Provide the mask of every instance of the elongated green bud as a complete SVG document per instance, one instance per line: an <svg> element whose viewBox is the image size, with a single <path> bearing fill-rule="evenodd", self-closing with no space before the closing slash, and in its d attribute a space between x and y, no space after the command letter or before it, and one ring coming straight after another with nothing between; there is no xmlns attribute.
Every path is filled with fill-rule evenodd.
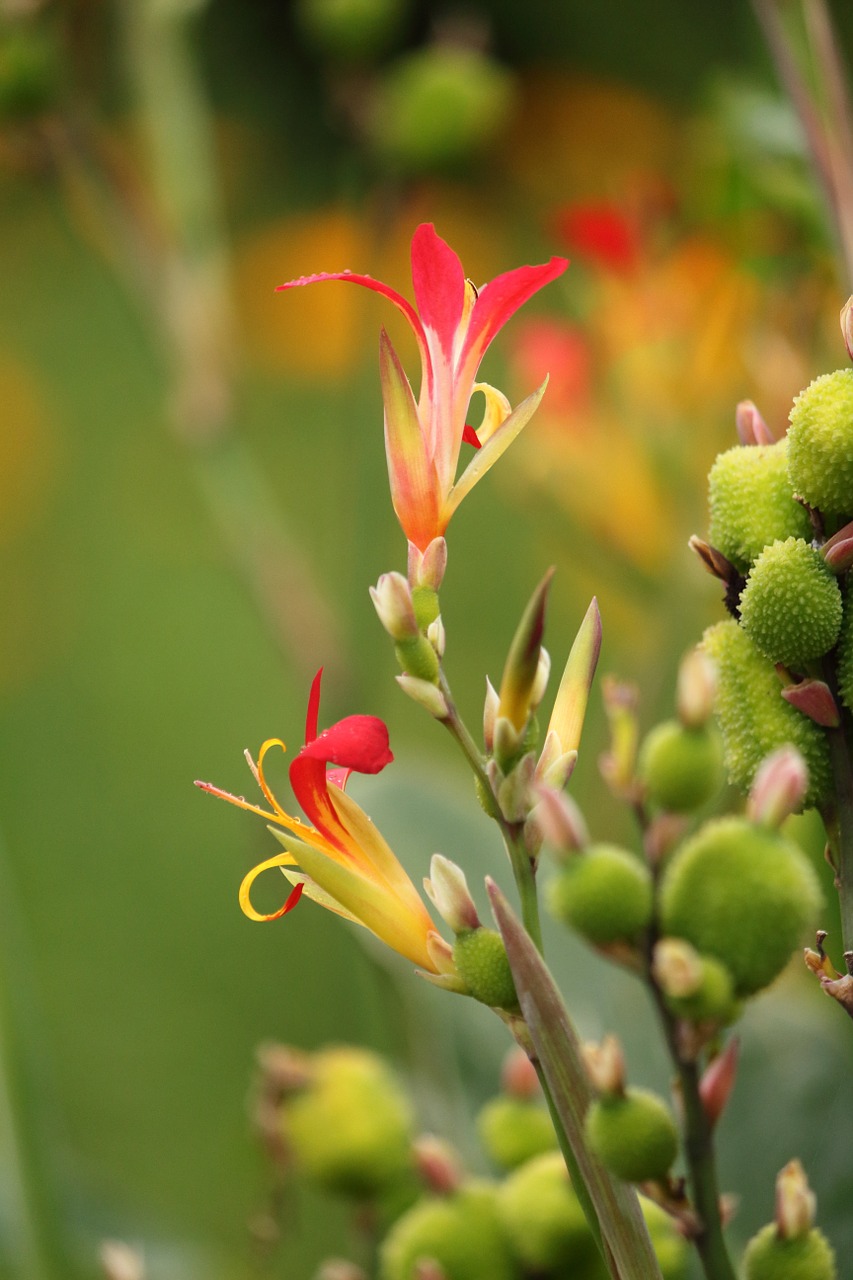
<svg viewBox="0 0 853 1280"><path fill-rule="evenodd" d="M817 551L804 540L791 537L767 546L755 562L740 600L741 624L763 654L774 663L780 663L798 672L804 672L808 664L827 653L837 640L842 619L842 599L838 583Z"/></svg>
<svg viewBox="0 0 853 1280"><path fill-rule="evenodd" d="M800 849L778 833L737 817L728 817L707 823L673 855L666 867L660 889L660 925L667 936L686 939L700 952L719 959L732 976L736 995L751 995L766 986L778 975L813 924L821 903L821 893L814 871Z"/></svg>
<svg viewBox="0 0 853 1280"><path fill-rule="evenodd" d="M788 437L788 470L792 489L808 503L822 512L838 515L853 515L853 369L844 369L816 378L795 400L791 411Z"/></svg>
<svg viewBox="0 0 853 1280"><path fill-rule="evenodd" d="M762 655L746 632L732 619L711 627L703 636L703 648L717 664L719 678L716 709L723 740L725 765L732 784L747 792L763 759L772 752L788 743L794 745L806 761L809 775L809 788L803 802L803 808L815 807L828 793L832 782L827 740L823 730L782 698L780 681L772 663Z"/></svg>
<svg viewBox="0 0 853 1280"><path fill-rule="evenodd" d="M787 444L785 438L771 445L739 446L720 454L712 466L709 479L710 520L709 541L744 574L766 545L789 536L810 538L810 526L807 512L794 499L787 466Z"/></svg>

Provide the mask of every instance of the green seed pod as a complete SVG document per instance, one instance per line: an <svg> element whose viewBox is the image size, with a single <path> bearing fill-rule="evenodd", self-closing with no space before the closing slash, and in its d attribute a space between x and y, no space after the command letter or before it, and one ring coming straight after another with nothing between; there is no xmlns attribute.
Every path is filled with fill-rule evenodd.
<svg viewBox="0 0 853 1280"><path fill-rule="evenodd" d="M743 1261L744 1280L838 1280L834 1252L822 1233L816 1228L793 1238L783 1238L774 1222L762 1228L747 1246Z"/></svg>
<svg viewBox="0 0 853 1280"><path fill-rule="evenodd" d="M514 91L512 75L498 63L476 50L439 44L427 46L401 57L390 67L379 89L372 120L372 136L377 150L392 166L411 173L462 163L491 142L503 128L511 109Z"/></svg>
<svg viewBox="0 0 853 1280"><path fill-rule="evenodd" d="M788 437L788 472L793 491L822 512L838 515L853 514L853 369L844 369L816 378L795 400L791 411Z"/></svg>
<svg viewBox="0 0 853 1280"><path fill-rule="evenodd" d="M334 58L358 61L378 56L389 46L403 24L407 8L406 0L298 0L295 9L297 20L307 39L322 53Z"/></svg>
<svg viewBox="0 0 853 1280"><path fill-rule="evenodd" d="M740 817L728 817L707 823L674 854L666 867L660 889L660 911L662 930L669 936L685 938L699 951L718 958L731 973L737 995L751 995L766 986L778 975L813 923L821 904L821 893L815 873L801 850L777 832L759 827Z"/></svg>
<svg viewBox="0 0 853 1280"><path fill-rule="evenodd" d="M711 956L700 956L699 960L701 967L701 977L697 989L689 995L677 996L669 995L665 997L667 1005L676 1016L691 1021L706 1021L711 1019L728 1022L737 1011L732 976L723 963Z"/></svg>
<svg viewBox="0 0 853 1280"><path fill-rule="evenodd" d="M395 653L401 668L407 674L434 684L439 676L439 661L434 648L424 635L420 635L413 638L399 641L395 645Z"/></svg>
<svg viewBox="0 0 853 1280"><path fill-rule="evenodd" d="M362 1198L382 1192L411 1168L412 1117L408 1101L380 1056L359 1048L339 1046L326 1049L314 1057L314 1076L307 1087L287 1101L284 1111L285 1137L298 1167L326 1190Z"/></svg>
<svg viewBox="0 0 853 1280"><path fill-rule="evenodd" d="M658 1205L640 1194L639 1201L653 1247L661 1270L662 1280L687 1280L690 1253L690 1249L684 1237L678 1230L672 1217Z"/></svg>
<svg viewBox="0 0 853 1280"><path fill-rule="evenodd" d="M765 757L787 742L794 745L805 759L809 773L809 788L802 807L815 807L828 794L831 786L831 770L828 745L824 730L785 701L781 695L781 684L772 663L761 653L746 632L732 619L717 624L705 632L702 646L718 667L717 715L723 739L725 765L732 783L745 792L749 789L759 766Z"/></svg>
<svg viewBox="0 0 853 1280"><path fill-rule="evenodd" d="M568 1271L573 1275L582 1273L597 1251L583 1211L570 1181L562 1155L555 1151L530 1160L507 1178L498 1191L498 1207L514 1250L525 1271L554 1273Z"/></svg>
<svg viewBox="0 0 853 1280"><path fill-rule="evenodd" d="M480 928L459 933L453 947L453 959L457 972L474 998L491 1007L510 1010L518 1008L518 999L505 947L499 934L487 928Z"/></svg>
<svg viewBox="0 0 853 1280"><path fill-rule="evenodd" d="M396 1221L380 1248L380 1280L414 1280L416 1263L421 1259L429 1258L436 1261L450 1280L516 1280L517 1273L509 1242L498 1212L495 1188L484 1182L473 1182L463 1186L453 1197L424 1199L418 1203Z"/></svg>
<svg viewBox="0 0 853 1280"><path fill-rule="evenodd" d="M787 465L787 441L783 439L771 445L738 446L718 455L709 474L710 524L708 541L729 559L744 574L766 545L789 536L807 538L811 536L808 516L802 505L794 501Z"/></svg>
<svg viewBox="0 0 853 1280"><path fill-rule="evenodd" d="M676 719L658 725L649 732L641 747L638 764L638 776L646 786L648 799L652 805L671 812L688 812L698 808L716 794L723 785L722 747L718 732L713 726L691 729L684 726Z"/></svg>
<svg viewBox="0 0 853 1280"><path fill-rule="evenodd" d="M755 562L740 600L741 625L763 654L772 661L802 673L809 663L827 653L837 641L842 617L842 597L837 581L818 552L805 541L793 537L767 546Z"/></svg>
<svg viewBox="0 0 853 1280"><path fill-rule="evenodd" d="M547 903L554 916L577 931L596 946L622 941L633 941L650 923L653 906L652 882L649 870L635 855L615 845L597 844L569 858L547 888Z"/></svg>
<svg viewBox="0 0 853 1280"><path fill-rule="evenodd" d="M849 592L844 607L843 618L837 646L838 663L837 668L839 690L843 703L849 710L853 710L853 593Z"/></svg>
<svg viewBox="0 0 853 1280"><path fill-rule="evenodd" d="M438 592L429 586L419 585L412 589L412 598L415 614L419 625L424 632L430 624L440 615L440 604Z"/></svg>
<svg viewBox="0 0 853 1280"><path fill-rule="evenodd" d="M594 1101L588 1110L585 1123L586 1136L591 1150L613 1174L626 1181L638 1182L664 1179L678 1154L678 1132L670 1109L658 1095L646 1090L628 1088L624 1094L604 1095Z"/></svg>
<svg viewBox="0 0 853 1280"><path fill-rule="evenodd" d="M513 1170L533 1157L556 1149L557 1141L552 1121L545 1107L536 1101L501 1095L487 1102L477 1116L477 1129L482 1144L492 1162L503 1170Z"/></svg>

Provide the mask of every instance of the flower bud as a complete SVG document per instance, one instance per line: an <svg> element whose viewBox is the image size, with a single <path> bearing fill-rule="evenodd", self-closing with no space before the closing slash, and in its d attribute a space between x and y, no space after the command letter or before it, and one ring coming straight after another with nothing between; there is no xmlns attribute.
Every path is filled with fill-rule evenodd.
<svg viewBox="0 0 853 1280"><path fill-rule="evenodd" d="M601 618L597 600L593 598L573 643L557 693L548 727L548 734L554 733L560 745L560 754L578 750L588 699L599 657L602 637Z"/></svg>
<svg viewBox="0 0 853 1280"><path fill-rule="evenodd" d="M506 1178L499 1190L499 1207L514 1250L527 1274L582 1275L593 1265L597 1251L583 1211L570 1181L564 1160L559 1152L550 1152L531 1159Z"/></svg>
<svg viewBox="0 0 853 1280"><path fill-rule="evenodd" d="M577 750L563 751L559 738L553 730L549 729L536 768L536 780L553 789L562 790L567 784L574 770L578 756Z"/></svg>
<svg viewBox="0 0 853 1280"><path fill-rule="evenodd" d="M813 1226L816 1203L799 1160L792 1160L777 1176L775 1221L764 1228L748 1243L743 1262L745 1280L837 1280L834 1252L821 1232Z"/></svg>
<svg viewBox="0 0 853 1280"><path fill-rule="evenodd" d="M586 1115L585 1132L589 1147L611 1173L627 1182L664 1181L678 1153L678 1133L671 1111L662 1099L651 1091L629 1088L621 1095L605 1095L593 1101Z"/></svg>
<svg viewBox="0 0 853 1280"><path fill-rule="evenodd" d="M831 770L827 739L820 727L801 714L782 698L779 678L771 662L761 654L745 631L733 619L717 624L704 633L703 646L716 663L718 670L717 716L722 734L725 764L731 781L743 791L748 790L763 759L780 746L790 742L800 751L808 767L810 786L803 803L805 808L819 804L831 789Z"/></svg>
<svg viewBox="0 0 853 1280"><path fill-rule="evenodd" d="M604 946L619 942L634 943L651 922L653 903L652 881L648 868L634 854L615 845L599 844L590 846L564 863L558 874L548 885L546 899L549 909L555 917L573 928L594 945Z"/></svg>
<svg viewBox="0 0 853 1280"><path fill-rule="evenodd" d="M124 1242L112 1240L102 1242L100 1250L100 1260L105 1280L145 1280L145 1265L140 1253Z"/></svg>
<svg viewBox="0 0 853 1280"><path fill-rule="evenodd" d="M486 681L487 689L484 703L483 724L483 733L485 750L487 755L492 755L494 748L494 735L500 700L497 693L487 676Z"/></svg>
<svg viewBox="0 0 853 1280"><path fill-rule="evenodd" d="M518 1097L499 1096L486 1103L477 1116L477 1131L485 1151L494 1164L504 1170L516 1169L535 1156L556 1149L557 1141L552 1121L542 1102Z"/></svg>
<svg viewBox="0 0 853 1280"><path fill-rule="evenodd" d="M496 795L501 812L508 822L523 822L528 815L531 805L531 787L535 770L535 760L533 754L527 754L514 766L499 785Z"/></svg>
<svg viewBox="0 0 853 1280"><path fill-rule="evenodd" d="M325 1190L358 1197L375 1195L412 1169L410 1105L383 1060L371 1051L352 1047L337 1046L323 1050L314 1056L314 1076L307 1088L287 1101L284 1110L285 1133L296 1166ZM364 1116L370 1116L370 1123L365 1125Z"/></svg>
<svg viewBox="0 0 853 1280"><path fill-rule="evenodd" d="M772 661L801 672L814 660L824 655L837 641L842 618L842 599L838 584L819 553L803 539L789 538L766 547L756 560L740 599L741 624L760 650Z"/></svg>
<svg viewBox="0 0 853 1280"><path fill-rule="evenodd" d="M696 646L687 652L680 663L677 681L676 703L679 722L687 729L702 729L712 717L717 685L716 669L714 663L700 647Z"/></svg>
<svg viewBox="0 0 853 1280"><path fill-rule="evenodd" d="M529 1100L541 1097L541 1086L534 1066L526 1052L516 1045L510 1048L505 1055L501 1069L501 1088L504 1094L520 1100Z"/></svg>
<svg viewBox="0 0 853 1280"><path fill-rule="evenodd" d="M432 540L423 552L413 543L408 543L408 571L409 581L413 588L426 587L437 593L441 587L447 564L447 545L444 537L437 537Z"/></svg>
<svg viewBox="0 0 853 1280"><path fill-rule="evenodd" d="M844 369L816 378L795 400L791 411L788 437L788 468L791 487L806 503L826 514L853 515L853 369Z"/></svg>
<svg viewBox="0 0 853 1280"><path fill-rule="evenodd" d="M518 1009L518 998L505 947L499 934L492 930L480 927L458 935L453 948L453 957L457 972L474 998L490 1007L509 1010Z"/></svg>
<svg viewBox="0 0 853 1280"><path fill-rule="evenodd" d="M582 1045L582 1057L591 1083L598 1093L615 1096L624 1094L626 1078L626 1068L621 1044L613 1034L607 1034L600 1043L586 1042Z"/></svg>
<svg viewBox="0 0 853 1280"><path fill-rule="evenodd" d="M758 825L777 830L788 817L801 811L803 800L808 789L808 769L800 753L793 746L787 745L780 748L765 759L759 767L749 795L747 806L747 817Z"/></svg>
<svg viewBox="0 0 853 1280"><path fill-rule="evenodd" d="M704 1112L712 1129L716 1125L727 1104L735 1083L739 1051L739 1041L735 1038L731 1038L722 1053L714 1057L703 1073L699 1085L699 1092Z"/></svg>
<svg viewBox="0 0 853 1280"><path fill-rule="evenodd" d="M422 1134L416 1138L413 1144L413 1154L416 1169L421 1179L429 1190L437 1194L446 1195L456 1191L462 1183L464 1175L461 1157L454 1147L444 1139L431 1134Z"/></svg>
<svg viewBox="0 0 853 1280"><path fill-rule="evenodd" d="M381 623L390 636L396 641L413 640L419 635L419 628L409 584L403 576L396 572L390 572L380 576L376 587L369 588L371 598Z"/></svg>
<svg viewBox="0 0 853 1280"><path fill-rule="evenodd" d="M424 878L424 889L443 919L456 934L476 929L481 927L476 907L469 891L464 873L456 864L440 854L434 854L430 863L430 878Z"/></svg>
<svg viewBox="0 0 853 1280"><path fill-rule="evenodd" d="M516 1280L516 1266L497 1207L495 1190L489 1183L472 1181L464 1185L453 1195L441 1198L429 1197L417 1203L397 1219L380 1247L379 1270L380 1280L413 1280L419 1260L431 1260L452 1280Z"/></svg>
<svg viewBox="0 0 853 1280"><path fill-rule="evenodd" d="M654 807L676 813L690 812L698 808L718 793L723 784L722 745L715 727L687 728L679 721L672 720L661 723L651 730L643 742L638 759L638 777L645 787L647 800Z"/></svg>
<svg viewBox="0 0 853 1280"><path fill-rule="evenodd" d="M395 677L397 682L406 694L414 701L420 705L438 720L445 720L449 714L449 710L443 694L439 688L432 682L405 673Z"/></svg>
<svg viewBox="0 0 853 1280"><path fill-rule="evenodd" d="M721 961L733 978L736 996L751 995L770 983L783 968L809 928L821 904L821 892L813 869L799 848L777 833L734 816L708 822L671 857L662 876L659 901L661 929L667 936L687 939L698 951Z"/></svg>
<svg viewBox="0 0 853 1280"><path fill-rule="evenodd" d="M767 544L792 536L807 539L812 535L807 511L794 499L787 466L788 440L784 437L775 444L736 447L718 455L709 473L709 501L710 505L709 542L744 575Z"/></svg>
<svg viewBox="0 0 853 1280"><path fill-rule="evenodd" d="M635 771L639 730L637 711L639 696L636 686L626 682L620 682L610 677L605 677L602 682L602 694L610 731L610 749L599 761L602 774L611 790L618 796L633 799L635 790Z"/></svg>
<svg viewBox="0 0 853 1280"><path fill-rule="evenodd" d="M554 571L552 567L536 589L523 614L510 647L505 665L500 689L499 718L505 717L517 732L523 731L532 710L532 696L539 679L540 657L548 590Z"/></svg>
<svg viewBox="0 0 853 1280"><path fill-rule="evenodd" d="M753 402L749 400L745 400L738 403L735 416L737 434L741 444L745 446L766 445L774 443L774 437L763 417Z"/></svg>
<svg viewBox="0 0 853 1280"><path fill-rule="evenodd" d="M427 626L427 638L435 651L439 659L443 658L445 652L446 642L446 634L443 622L440 615Z"/></svg>
<svg viewBox="0 0 853 1280"><path fill-rule="evenodd" d="M532 815L544 838L560 861L564 861L568 855L578 852L589 844L589 833L583 816L576 802L568 795L551 787L541 784L535 788L538 801Z"/></svg>

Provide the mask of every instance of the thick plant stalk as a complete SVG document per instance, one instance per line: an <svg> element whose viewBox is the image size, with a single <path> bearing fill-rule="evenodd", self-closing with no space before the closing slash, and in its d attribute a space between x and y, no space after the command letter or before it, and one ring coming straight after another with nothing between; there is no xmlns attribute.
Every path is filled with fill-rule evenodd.
<svg viewBox="0 0 853 1280"><path fill-rule="evenodd" d="M493 911L510 960L522 1013L535 1050L536 1062L557 1127L557 1131L578 1194L613 1280L660 1280L661 1274L644 1222L636 1193L630 1186L612 1177L587 1149L583 1132L584 1115L591 1099L591 1090L581 1058L578 1038L556 985L538 950L498 887L489 879L487 885Z"/></svg>

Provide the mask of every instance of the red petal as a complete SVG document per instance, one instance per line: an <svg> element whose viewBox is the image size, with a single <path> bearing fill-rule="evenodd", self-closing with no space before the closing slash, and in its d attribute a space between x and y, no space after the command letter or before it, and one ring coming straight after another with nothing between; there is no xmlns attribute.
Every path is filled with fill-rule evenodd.
<svg viewBox="0 0 853 1280"><path fill-rule="evenodd" d="M460 259L445 241L438 236L432 224L421 224L414 233L411 251L413 284L418 311L424 328L435 334L439 345L449 357L462 315L465 301L465 277Z"/></svg>
<svg viewBox="0 0 853 1280"><path fill-rule="evenodd" d="M474 428L466 423L463 430L463 441L471 445L478 451L482 446Z"/></svg>
<svg viewBox="0 0 853 1280"><path fill-rule="evenodd" d="M394 759L389 747L388 729L378 716L354 715L345 718L322 732L300 751L297 758L317 760L367 774L377 774Z"/></svg>
<svg viewBox="0 0 853 1280"><path fill-rule="evenodd" d="M501 274L482 288L474 305L465 343L458 365L460 372L463 368L472 382L484 353L498 331L529 298L544 286L560 276L568 266L568 259L553 256L548 264L537 266L526 266Z"/></svg>

